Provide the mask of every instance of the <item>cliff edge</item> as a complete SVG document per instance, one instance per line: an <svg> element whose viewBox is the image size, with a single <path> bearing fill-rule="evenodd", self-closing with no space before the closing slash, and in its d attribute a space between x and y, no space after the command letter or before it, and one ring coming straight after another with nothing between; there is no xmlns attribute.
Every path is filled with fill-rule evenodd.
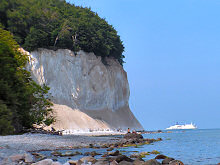
<svg viewBox="0 0 220 165"><path fill-rule="evenodd" d="M109 128L114 129L125 129L130 128L138 130L143 129L141 125L130 110L128 102L129 98L129 87L126 73L123 68L118 62L118 61L112 58L105 58L106 65L105 66L101 60L101 56L97 57L92 53L87 53L80 51L76 54L69 50L65 49L59 49L56 51L45 49L39 49L30 53L30 60L28 64L28 70L31 71L33 79L41 85L45 83L46 85L50 87L50 92L52 96L52 101L54 104L55 113L57 120L52 126L56 129L97 129L97 130Z"/></svg>

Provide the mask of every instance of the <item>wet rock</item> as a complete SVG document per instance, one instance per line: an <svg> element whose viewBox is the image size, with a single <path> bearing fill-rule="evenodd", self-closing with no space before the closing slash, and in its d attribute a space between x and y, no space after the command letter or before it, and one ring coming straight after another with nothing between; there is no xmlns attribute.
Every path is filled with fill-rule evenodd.
<svg viewBox="0 0 220 165"><path fill-rule="evenodd" d="M83 162L80 160L72 160L68 161L69 165L81 165Z"/></svg>
<svg viewBox="0 0 220 165"><path fill-rule="evenodd" d="M124 155L119 155L121 156L117 156L115 160L119 163L119 162L124 161L133 162L133 160L128 157Z"/></svg>
<svg viewBox="0 0 220 165"><path fill-rule="evenodd" d="M159 154L161 155L158 155L154 158L157 159L164 159L168 157L164 155Z"/></svg>
<svg viewBox="0 0 220 165"><path fill-rule="evenodd" d="M70 156L74 156L74 153L70 151L66 151L66 152L61 154L61 156L66 157Z"/></svg>
<svg viewBox="0 0 220 165"><path fill-rule="evenodd" d="M69 165L77 165L75 164L79 161L75 160L70 160L68 161Z"/></svg>
<svg viewBox="0 0 220 165"><path fill-rule="evenodd" d="M101 156L102 157L107 157L109 155L106 153Z"/></svg>
<svg viewBox="0 0 220 165"><path fill-rule="evenodd" d="M138 155L141 155L138 157L143 158L147 155L151 155L150 154L149 152L142 152Z"/></svg>
<svg viewBox="0 0 220 165"><path fill-rule="evenodd" d="M114 145L115 148L119 146L118 142L117 144L116 142Z"/></svg>
<svg viewBox="0 0 220 165"><path fill-rule="evenodd" d="M38 153L32 153L32 155L34 155L36 159L41 160L45 159L47 157L45 155Z"/></svg>
<svg viewBox="0 0 220 165"><path fill-rule="evenodd" d="M174 158L168 158L170 157L166 158L162 161L162 164L169 164L170 161L174 160Z"/></svg>
<svg viewBox="0 0 220 165"><path fill-rule="evenodd" d="M62 154L63 153L56 151L51 152L52 155L57 156L61 156Z"/></svg>
<svg viewBox="0 0 220 165"><path fill-rule="evenodd" d="M80 152L76 151L75 154L76 155L84 155Z"/></svg>
<svg viewBox="0 0 220 165"><path fill-rule="evenodd" d="M104 144L100 147L103 148L109 148L109 144Z"/></svg>
<svg viewBox="0 0 220 165"><path fill-rule="evenodd" d="M138 154L133 154L129 157L132 158L143 158L147 155L149 155L149 153L147 152L142 152Z"/></svg>
<svg viewBox="0 0 220 165"><path fill-rule="evenodd" d="M144 139L145 143L145 144L149 144L155 142L162 141L162 138L157 138L159 139Z"/></svg>
<svg viewBox="0 0 220 165"><path fill-rule="evenodd" d="M156 154L154 155L160 154L160 152L156 150L152 150L154 151L150 152L150 154Z"/></svg>
<svg viewBox="0 0 220 165"><path fill-rule="evenodd" d="M114 148L115 148L115 144L111 144L111 145L108 146Z"/></svg>
<svg viewBox="0 0 220 165"><path fill-rule="evenodd" d="M96 149L100 149L102 147L98 146L93 147Z"/></svg>
<svg viewBox="0 0 220 165"><path fill-rule="evenodd" d="M89 157L84 157L80 159L82 162L92 162L94 164L97 160L91 156L87 156Z"/></svg>
<svg viewBox="0 0 220 165"><path fill-rule="evenodd" d="M90 152L86 152L82 155L87 156L91 155L90 154Z"/></svg>
<svg viewBox="0 0 220 165"><path fill-rule="evenodd" d="M134 144L139 142L139 140L134 138L132 139L128 139L126 143L127 144Z"/></svg>
<svg viewBox="0 0 220 165"><path fill-rule="evenodd" d="M82 153L77 151L76 152L66 151L65 153L61 153L61 156L58 151L58 153L56 153L55 154L55 155L53 153L54 156L57 154L58 156L67 157L71 156L82 155Z"/></svg>
<svg viewBox="0 0 220 165"><path fill-rule="evenodd" d="M123 139L121 144L123 147L123 144L127 144L127 145L131 144L144 143L144 140L142 135L141 134L133 133L127 133L124 137L125 142L123 142Z"/></svg>
<svg viewBox="0 0 220 165"><path fill-rule="evenodd" d="M53 157L52 159L53 161L57 161L59 160L55 157Z"/></svg>
<svg viewBox="0 0 220 165"><path fill-rule="evenodd" d="M115 149L112 147L111 147L107 149L107 151L111 151Z"/></svg>
<svg viewBox="0 0 220 165"><path fill-rule="evenodd" d="M93 144L89 144L89 148L93 148L94 147Z"/></svg>
<svg viewBox="0 0 220 165"><path fill-rule="evenodd" d="M146 165L161 165L161 163L159 163L156 159L152 159L147 161L143 164Z"/></svg>
<svg viewBox="0 0 220 165"><path fill-rule="evenodd" d="M119 147L123 147L124 143L120 143L119 146Z"/></svg>
<svg viewBox="0 0 220 165"><path fill-rule="evenodd" d="M133 133L128 133L124 135L124 138L127 139L143 139L143 136L141 134Z"/></svg>
<svg viewBox="0 0 220 165"><path fill-rule="evenodd" d="M86 152L83 154L84 156L89 156L90 155L93 156L93 157L97 155L102 155L100 153L98 153L96 151L92 151L92 152ZM80 155L79 153L78 155ZM82 155L82 154L81 155Z"/></svg>
<svg viewBox="0 0 220 165"><path fill-rule="evenodd" d="M134 165L130 162L126 161L122 161L117 165Z"/></svg>
<svg viewBox="0 0 220 165"><path fill-rule="evenodd" d="M116 156L120 155L120 153L117 149L116 151L108 154L110 156Z"/></svg>
<svg viewBox="0 0 220 165"><path fill-rule="evenodd" d="M184 165L183 162L182 162L179 160L173 160L169 162L169 165Z"/></svg>
<svg viewBox="0 0 220 165"><path fill-rule="evenodd" d="M97 151L93 151L89 154L93 157L97 155L102 155L96 152Z"/></svg>

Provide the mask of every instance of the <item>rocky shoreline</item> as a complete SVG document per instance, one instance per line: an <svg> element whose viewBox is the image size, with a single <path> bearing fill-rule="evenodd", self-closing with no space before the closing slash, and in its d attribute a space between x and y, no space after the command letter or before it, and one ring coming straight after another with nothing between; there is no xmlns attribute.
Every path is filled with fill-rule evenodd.
<svg viewBox="0 0 220 165"><path fill-rule="evenodd" d="M14 165L18 164L27 165L59 165L63 164L68 165L88 165L92 164L99 165L118 165L116 164L125 165L159 165L163 164L178 165L184 165L181 161L162 155L157 151L135 153L129 156L124 153L120 152L118 149L125 147L137 147L143 145L150 144L162 140L161 138L155 139L144 139L142 135L134 133L129 133L122 137L116 137L112 136L102 137L74 136L44 135L45 134L29 134L10 136L0 136L0 165L5 165L10 164ZM147 155L151 155L149 154L154 154L156 158L145 161L142 159ZM74 151L74 149L83 149L86 148L90 149L90 152L86 152ZM48 157L41 153L44 151L50 152L53 158ZM58 160L65 157L66 162L64 163ZM77 160L71 160L75 156L81 157ZM96 152L97 148L103 151L102 153Z"/></svg>

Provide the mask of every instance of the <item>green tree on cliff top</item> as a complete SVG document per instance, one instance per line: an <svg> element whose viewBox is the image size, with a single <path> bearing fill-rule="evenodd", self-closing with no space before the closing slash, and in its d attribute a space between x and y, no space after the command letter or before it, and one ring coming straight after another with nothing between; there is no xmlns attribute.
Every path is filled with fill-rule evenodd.
<svg viewBox="0 0 220 165"><path fill-rule="evenodd" d="M118 60L122 65L124 56L122 54L124 50L124 47L116 30L103 19L98 16L98 14L93 12L88 8L77 7L64 1L56 0L0 0L0 21L6 30L8 30L13 33L17 42L26 50L31 51L40 48L46 48L53 49L66 48L74 51L83 50L87 52L94 52L97 56L106 57L112 57Z"/></svg>

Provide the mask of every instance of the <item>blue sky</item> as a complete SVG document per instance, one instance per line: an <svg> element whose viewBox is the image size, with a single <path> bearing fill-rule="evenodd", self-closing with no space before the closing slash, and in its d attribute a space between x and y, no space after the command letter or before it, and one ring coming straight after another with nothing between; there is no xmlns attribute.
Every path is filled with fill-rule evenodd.
<svg viewBox="0 0 220 165"><path fill-rule="evenodd" d="M130 88L130 108L146 130L152 130L163 129L177 122L188 123L192 122L196 123L199 128L220 128L220 9L220 0L134 0L70 0L68 1L77 5L91 7L92 10L98 13L100 17L105 18L108 23L113 25L120 35L125 47L124 55L126 55L124 67L127 72Z"/></svg>

